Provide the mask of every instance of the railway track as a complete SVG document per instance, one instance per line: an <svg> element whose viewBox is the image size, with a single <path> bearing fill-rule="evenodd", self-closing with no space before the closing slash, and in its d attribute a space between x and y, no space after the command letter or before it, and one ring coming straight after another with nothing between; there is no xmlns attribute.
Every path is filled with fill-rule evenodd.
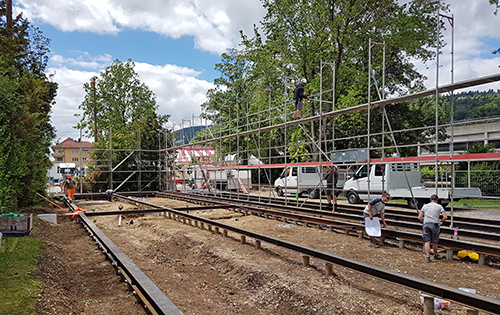
<svg viewBox="0 0 500 315"><path fill-rule="evenodd" d="M354 233L360 237L365 229L361 221L361 216L339 213L328 211L320 211L293 207L277 206L269 204L260 204L253 201L247 202L240 200L230 200L213 196L172 192L160 192L156 196L164 197L206 205L221 205L228 206L233 205L232 210L247 214L252 214L261 216L286 222L317 227L324 229L337 230L341 230L347 233ZM474 251L480 254L479 263L484 264L486 255L500 256L500 247L496 245L451 239L452 238L440 238L439 245L454 250L469 250ZM389 225L414 229L420 232L416 232L392 229L387 228L382 230L382 235L386 238L398 241L409 241L419 243L423 243L421 232L421 225L395 221L388 221ZM472 231L461 231L461 236L469 236L478 239L497 239L499 235L491 233ZM191 208L185 208L187 211Z"/></svg>
<svg viewBox="0 0 500 315"><path fill-rule="evenodd" d="M202 228L206 227L211 231L215 231L227 235L228 231L238 234L243 244L247 238L253 239L256 247L260 248L262 242L285 248L299 253L308 257L313 257L325 261L327 273L332 270L331 264L336 264L355 271L423 292L473 308L495 313L500 311L500 300L490 298L474 294L413 277L349 259L343 257L272 237L239 228L220 222L188 213L197 210L212 209L216 208L237 209L244 211L252 211L251 209L233 204L217 204L213 201L185 196L185 201L196 202L205 205L198 207L174 208L166 208L128 197L115 195L121 200L141 205L150 209L134 210L128 210L126 213L134 214L156 212L165 212L168 218L175 219L191 226ZM125 212L114 211L89 213L89 216L125 214ZM166 194L172 197L177 194Z"/></svg>
<svg viewBox="0 0 500 315"><path fill-rule="evenodd" d="M87 232L102 251L123 281L128 284L138 299L142 304L149 314L182 315L182 313L171 301L123 252L83 213L77 212L79 221ZM63 200L69 208L72 213L77 209L76 205L66 198Z"/></svg>
<svg viewBox="0 0 500 315"><path fill-rule="evenodd" d="M300 203L301 207L295 207L296 203L285 205L284 200L267 198L265 199L260 198L260 203L258 197L252 196L248 198L234 198L238 196L229 194L225 199L219 196L204 195L214 199L224 201L229 200L236 200L241 204L257 205L271 209L281 209L292 212L325 217L334 218L356 222L364 221L363 214L363 208L351 206L340 205L335 212L328 210L328 212L324 206L322 211L317 203L310 203L304 204ZM476 222L471 222L470 218L454 217L454 228L449 227L449 221L441 227L441 234L454 235L454 231L458 229L458 235L483 240L490 240L500 242L500 222L493 220L478 219ZM386 209L385 218L389 225L414 230L420 231L422 226L414 211L404 211L400 210Z"/></svg>
<svg viewBox="0 0 500 315"><path fill-rule="evenodd" d="M318 202L303 200L293 201L282 198L276 198L262 197L243 194L238 194L225 192L218 196L233 199L244 200L256 202L270 203L282 205L288 205L293 206L297 204L302 208L317 210L326 210L324 203L321 208ZM454 215L453 228L463 229L470 229L482 231L491 231L496 233L500 233L500 221L496 220L462 217ZM389 208L385 208L385 214L386 218L395 219L395 220L413 222L419 222L417 218L418 214L415 209L407 210L400 210ZM365 205L361 206L349 205L339 205L337 212L355 214L361 215ZM442 225L447 228L452 222L449 220ZM387 204L390 206L398 205L400 204Z"/></svg>

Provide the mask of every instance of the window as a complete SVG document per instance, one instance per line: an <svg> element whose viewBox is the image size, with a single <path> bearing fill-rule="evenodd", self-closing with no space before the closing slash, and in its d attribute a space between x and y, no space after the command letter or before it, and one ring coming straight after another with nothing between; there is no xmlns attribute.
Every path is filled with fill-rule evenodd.
<svg viewBox="0 0 500 315"><path fill-rule="evenodd" d="M73 155L74 154L78 154L79 152L79 150L72 150Z"/></svg>
<svg viewBox="0 0 500 315"><path fill-rule="evenodd" d="M82 150L82 154L89 154L88 150Z"/></svg>
<svg viewBox="0 0 500 315"><path fill-rule="evenodd" d="M383 176L385 171L385 166L383 165L376 165L375 168L375 176Z"/></svg>
<svg viewBox="0 0 500 315"><path fill-rule="evenodd" d="M302 173L316 173L316 167L302 167L301 170Z"/></svg>
<svg viewBox="0 0 500 315"><path fill-rule="evenodd" d="M78 158L77 157L73 157L72 160L74 162L78 162Z"/></svg>
<svg viewBox="0 0 500 315"><path fill-rule="evenodd" d="M87 162L90 160L88 158L84 157L82 158L82 162Z"/></svg>
<svg viewBox="0 0 500 315"><path fill-rule="evenodd" d="M298 175L297 172L297 167L293 167L292 172L292 176L297 176Z"/></svg>
<svg viewBox="0 0 500 315"><path fill-rule="evenodd" d="M450 148L450 145L448 144L438 144L438 152L449 152Z"/></svg>
<svg viewBox="0 0 500 315"><path fill-rule="evenodd" d="M454 151L465 151L467 148L467 144L465 143L456 143L452 146L454 147Z"/></svg>
<svg viewBox="0 0 500 315"><path fill-rule="evenodd" d="M491 145L492 145L497 149L499 149L500 147L500 140L490 140L488 144Z"/></svg>
<svg viewBox="0 0 500 315"><path fill-rule="evenodd" d="M368 175L368 170L367 165L365 165L360 168L360 169L357 173L358 178L360 178L367 177Z"/></svg>
<svg viewBox="0 0 500 315"><path fill-rule="evenodd" d="M62 162L63 160L63 158L61 157L57 157L56 160L58 162Z"/></svg>
<svg viewBox="0 0 500 315"><path fill-rule="evenodd" d="M61 149L57 149L56 152L58 154L63 154L64 152L65 151Z"/></svg>

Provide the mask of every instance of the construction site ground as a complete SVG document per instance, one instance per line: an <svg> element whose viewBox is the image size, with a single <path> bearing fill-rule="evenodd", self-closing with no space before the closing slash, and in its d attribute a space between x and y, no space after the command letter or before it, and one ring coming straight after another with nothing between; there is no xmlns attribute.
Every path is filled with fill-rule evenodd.
<svg viewBox="0 0 500 315"><path fill-rule="evenodd" d="M228 237L179 222L160 215L125 216L120 228L117 216L91 217L94 222L166 295L185 314L422 314L422 305L419 292L333 265L334 276L325 277L325 263L311 257L310 267L304 267L300 254L262 242L262 249L256 249L253 240L247 240L247 244L241 244L239 235L229 232ZM60 215L57 224L37 220L34 233L45 241L44 253L39 263L40 272L38 276L45 284L43 293L38 296L37 310L39 314L140 314L144 312L136 300L82 227L68 216ZM324 230L300 226L254 216L246 216L226 210L211 210L194 213L228 224L314 248L358 261L452 287L473 288L481 295L500 299L500 269L498 264L480 265L474 262L455 260L441 260L426 264L421 246L408 245L404 250L393 244L376 248L368 247L368 240ZM91 203L81 202L78 206L89 212L117 210L120 202L103 202ZM154 198L147 201L166 207L196 206L185 202L159 198ZM465 307L452 302L448 310L437 310L435 314L466 314ZM63 214L66 210L54 208L42 211ZM135 209L135 205L123 203L124 210Z"/></svg>

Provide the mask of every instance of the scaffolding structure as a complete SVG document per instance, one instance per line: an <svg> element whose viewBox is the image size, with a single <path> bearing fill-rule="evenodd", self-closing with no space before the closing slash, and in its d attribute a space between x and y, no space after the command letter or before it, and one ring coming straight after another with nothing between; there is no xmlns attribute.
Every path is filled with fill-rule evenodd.
<svg viewBox="0 0 500 315"><path fill-rule="evenodd" d="M388 144L383 139L394 139L394 135L408 132L436 130L447 127L452 129L468 122L452 122L430 126L400 129L392 128L386 112L401 102L500 81L500 74L496 74L446 85L433 89L389 99L384 99L341 109L335 109L335 82L331 82L331 89L322 89L303 110L303 118L299 120L292 120L293 104L289 101L276 106L260 106L264 102L271 104L271 94L268 90L256 95L258 106L256 112L249 112L249 99L238 99L238 106L221 105L220 111L225 110L229 112L236 108L235 121L215 121L210 126L205 118L205 129L198 133L202 136L188 144L176 145L173 139L174 130L170 133L158 134L158 150L146 150L141 148L140 140L136 149L117 149L113 147L112 130L107 133L109 148L94 148L108 158L93 160L94 168L86 174L106 174L92 184L106 185L99 192L109 189L118 190L125 182L134 183L137 191L150 190L179 190L175 178L182 173L180 182L187 182L189 167L195 165L207 175L209 170L236 170L237 174L241 171L251 169L256 173L252 185L257 192L269 195L273 194L272 186L280 171L290 165L317 165L321 169L332 164L332 154L336 154L336 142L357 138L359 143L369 143L368 139L378 137L382 145L377 147L371 146L352 147L348 149L365 150L367 158L363 162L368 166L372 163L394 163L386 154L387 150L420 146L436 146L449 143L445 141L422 143L398 144L393 142ZM368 125L366 134L344 137L335 134L335 121L344 115L364 111L371 111L386 123L381 130L374 130ZM214 148L215 156L211 156L209 161L194 158L191 162L181 165L176 160L179 151L191 150L198 147ZM447 170L456 163L477 161L476 158L468 160L454 156L451 149L448 159L439 158L435 154L436 170L442 165L448 165ZM345 170L341 175L346 176L351 175L363 163L359 161L339 161ZM436 175L435 185L450 186L449 179L442 180L435 171ZM430 158L405 160L428 165L432 163ZM308 107L312 103L317 106L319 114L308 115ZM116 153L124 156L119 163L113 164L113 157ZM375 151L383 152L381 159L369 159ZM498 160L498 155L492 154L480 158L484 160ZM324 66L330 66L334 69L333 64L322 62L320 76L322 80ZM262 138L273 139L284 141L268 141L270 145L262 146ZM498 121L498 117L483 119L483 122ZM451 187L454 186L455 173L451 172ZM323 113L326 104L330 104L332 110ZM126 170L120 170L120 166L128 163L130 167ZM293 145L289 143L292 137L300 137ZM189 190L189 185L182 185L181 190ZM333 101L322 98L328 93ZM194 115L189 127L193 126L195 117L202 118ZM240 113L241 103L245 111ZM81 181L80 192L85 183ZM310 130L320 130L316 134ZM263 99L266 93L269 100Z"/></svg>

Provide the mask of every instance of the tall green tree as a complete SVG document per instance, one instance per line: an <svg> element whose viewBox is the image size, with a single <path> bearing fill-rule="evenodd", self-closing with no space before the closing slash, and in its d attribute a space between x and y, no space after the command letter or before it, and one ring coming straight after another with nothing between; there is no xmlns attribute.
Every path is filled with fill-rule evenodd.
<svg viewBox="0 0 500 315"><path fill-rule="evenodd" d="M85 130L86 137L94 138L94 104L97 115L97 141L94 145L91 167L93 171L104 171L92 180L97 184L92 187L93 190L105 190L111 188L109 172L109 167L103 167L104 161L110 159L113 167L117 165L133 151L137 152L121 165L113 176L113 181L123 181L134 170L151 170L135 177L147 182L154 181L157 175L154 171L159 160L158 153L159 143L163 143L166 130L164 126L168 120L169 115L158 115L157 110L156 95L142 82L134 69L135 65L131 60L124 62L117 60L100 73L99 77L91 78L95 83L95 91L91 83L86 83L84 87L86 94L84 100L79 107L84 113L80 115L80 121L77 127ZM120 190L138 190L141 185L134 179L135 183L124 186ZM114 149L111 157L109 150L110 145ZM148 152L148 150L156 150L156 152Z"/></svg>
<svg viewBox="0 0 500 315"><path fill-rule="evenodd" d="M6 29L5 10L5 2L1 0L0 5L0 212L16 211L18 208L32 206L37 198L36 193L45 194L47 182L46 174L51 165L49 157L49 146L55 135L54 128L50 122L50 113L56 94L57 84L49 81L45 73L49 40L45 38L40 30L32 25L20 15L14 19L12 29Z"/></svg>
<svg viewBox="0 0 500 315"><path fill-rule="evenodd" d="M396 0L339 0L261 0L267 12L261 24L261 32L256 26L252 37L242 35L241 49L229 51L215 68L221 72L220 80L215 80L216 88L208 93L208 100L204 105L205 110L217 113L218 120L231 124L233 120L221 106L235 106L234 95L244 94L249 100L251 114L256 112L259 96L267 95L262 90L271 90L271 106L281 106L276 109L260 113L261 117L272 116L268 123L275 124L283 121L284 113L290 114L293 110L291 94L296 83L294 79L305 77L309 82L305 91L315 98L304 106L303 116L312 116L333 110L332 93L322 95L323 103L318 103L319 91L330 90L335 79L335 110L366 103L368 99L368 75L370 48L372 68L376 73L371 81L371 101L379 100L378 93L391 94L407 93L424 89L424 76L418 72L411 60L428 61L435 58L435 48L438 37L436 33L436 14L438 7L442 10L447 9L443 1L417 0L401 5ZM367 133L367 112L356 112L335 119L335 137L342 135L350 140L336 142L336 149L343 149L367 146L366 140L357 136ZM319 140L320 134L332 139L332 122L324 119L320 129L317 121L307 125L307 135L297 129L291 130L285 140L283 131L272 131L263 146L275 147L275 143L282 144L295 144ZM423 111L412 105L419 102L408 102L387 108L394 127L409 121L414 123L425 114L425 121L431 121L435 111ZM382 50L379 44L369 47L369 39L376 43L385 43L386 59L385 70L386 74L385 89L381 91L382 61ZM371 115L371 133L381 132L381 112ZM429 140L422 132L415 132L410 138L425 142ZM317 146L311 144L304 152L313 152L316 157L320 156ZM322 142L322 151L332 150L332 142ZM329 65L319 69L322 61L334 65L333 70ZM409 148L404 154L416 154L415 148ZM373 138L370 147L377 146L377 139ZM447 116L442 115L441 122L449 121ZM287 153L296 155L296 151Z"/></svg>

